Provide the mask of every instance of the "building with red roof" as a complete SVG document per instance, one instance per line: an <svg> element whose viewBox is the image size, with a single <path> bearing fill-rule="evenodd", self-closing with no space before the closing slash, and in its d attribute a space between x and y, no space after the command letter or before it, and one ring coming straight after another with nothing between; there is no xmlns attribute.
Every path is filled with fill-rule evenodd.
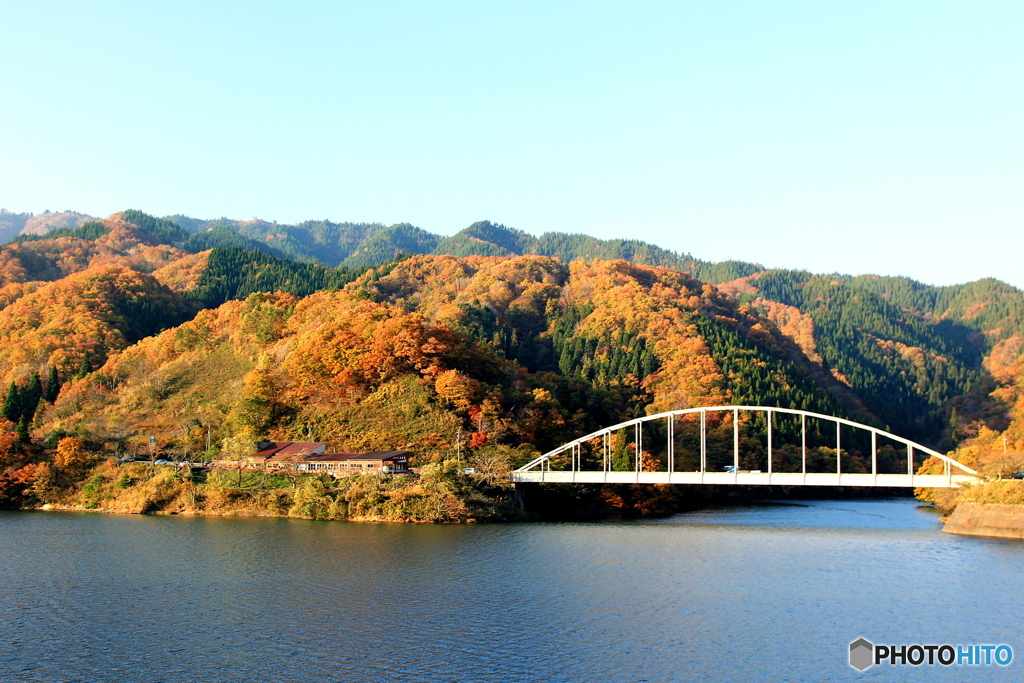
<svg viewBox="0 0 1024 683"><path fill-rule="evenodd" d="M255 443L255 452L238 460L219 459L214 461L219 466L250 467L270 469L294 469L298 471L324 473L339 477L370 473L400 473L409 472L409 460L413 454L408 451L377 451L366 453L326 453L327 444L323 442L279 442L261 441Z"/></svg>

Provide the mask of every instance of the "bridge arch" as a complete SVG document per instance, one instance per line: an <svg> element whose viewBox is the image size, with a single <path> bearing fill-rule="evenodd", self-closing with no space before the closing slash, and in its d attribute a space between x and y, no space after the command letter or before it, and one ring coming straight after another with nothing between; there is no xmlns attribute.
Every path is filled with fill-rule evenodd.
<svg viewBox="0 0 1024 683"><path fill-rule="evenodd" d="M513 472L513 482L645 483L770 484L783 485L950 487L977 480L977 471L948 456L913 441L881 429L843 418L808 411L776 407L738 405L689 408L640 417L603 428L564 444L538 457ZM801 422L802 473L772 472L773 424L775 414L799 416ZM768 472L745 472L740 469L739 413L767 413ZM807 473L807 417L836 424L836 473ZM707 414L729 412L733 418L733 471L713 472L707 470ZM674 429L676 416L698 415L700 427L700 469L693 472L674 472ZM644 472L641 466L642 424L662 420L666 421L668 438L668 472ZM842 426L865 431L871 434L871 458L872 470L870 474L842 472ZM631 427L636 429L634 472L611 471L611 434ZM877 459L879 436L907 447L907 474L879 474ZM938 458L945 466L941 476L914 474L914 451ZM582 470L582 446L601 438L602 470ZM570 470L552 471L551 459L568 451L570 456Z"/></svg>

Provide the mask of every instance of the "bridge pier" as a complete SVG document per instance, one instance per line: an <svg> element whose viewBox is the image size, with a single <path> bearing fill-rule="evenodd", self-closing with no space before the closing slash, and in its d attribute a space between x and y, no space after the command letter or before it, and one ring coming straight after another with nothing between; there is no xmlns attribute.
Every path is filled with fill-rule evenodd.
<svg viewBox="0 0 1024 683"><path fill-rule="evenodd" d="M528 484L521 482L513 482L513 500L520 511L526 511L526 488Z"/></svg>

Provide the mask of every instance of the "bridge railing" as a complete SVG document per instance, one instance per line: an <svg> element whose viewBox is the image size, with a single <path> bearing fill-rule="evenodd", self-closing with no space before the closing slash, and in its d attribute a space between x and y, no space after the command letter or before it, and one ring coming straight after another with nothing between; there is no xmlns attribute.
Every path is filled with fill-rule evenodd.
<svg viewBox="0 0 1024 683"><path fill-rule="evenodd" d="M643 447L643 423L666 420L668 453L667 457L668 475L673 475L675 466L675 418L693 414L699 416L699 467L696 472L707 473L708 456L707 417L709 413L730 412L733 418L733 474L740 474L740 440L739 419L740 413L758 412L767 414L767 429L768 477L770 482L773 468L773 427L775 414L800 416L802 475L808 475L807 468L807 419L811 418L836 424L836 473L838 482L842 477L861 476L842 472L842 426L846 426L869 432L871 436L871 475L877 480L877 476L890 477L878 473L878 437L905 445L907 450L907 474L913 481L922 477L935 478L937 475L914 475L914 451L936 458L943 462L944 475L952 486L955 470L957 479L978 476L976 471L948 456L920 444L881 429L843 418L803 410L758 406L716 406L677 410L633 419L598 430L562 445L534 459L514 472L523 481L530 472L551 472L551 459L568 451L570 456L570 472L582 472L582 446L601 438L602 473L611 473L612 433L632 427L636 430L634 467L637 474L642 472L641 454Z"/></svg>

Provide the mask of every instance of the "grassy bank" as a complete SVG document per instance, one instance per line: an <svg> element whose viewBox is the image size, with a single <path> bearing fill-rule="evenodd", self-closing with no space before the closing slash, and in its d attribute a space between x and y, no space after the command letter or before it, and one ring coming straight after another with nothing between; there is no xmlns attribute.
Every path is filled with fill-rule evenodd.
<svg viewBox="0 0 1024 683"><path fill-rule="evenodd" d="M1024 480L1006 479L1007 473L1017 471L1024 467L1024 463L1015 452L1007 455L997 450L986 450L978 446L967 446L951 454L958 461L975 469L984 480L955 488L920 488L915 490L915 496L920 500L933 505L947 514L952 513L961 502L997 504L1024 505ZM918 474L940 474L944 465L935 457L927 459L918 470Z"/></svg>
<svg viewBox="0 0 1024 683"><path fill-rule="evenodd" d="M136 462L121 464L109 459L77 474L48 467L25 493L28 506L130 513L255 516L276 516L323 520L454 523L519 519L522 515L513 503L510 486L488 478L462 474L454 461L424 465L416 475L392 475L364 474L338 480L326 475L311 476L282 475L252 470L191 470Z"/></svg>
<svg viewBox="0 0 1024 683"><path fill-rule="evenodd" d="M995 504L1024 505L1024 480L1007 480L1003 479L982 482L974 485L965 485L955 489L925 489L917 491L917 497L921 500L932 504L947 514L953 512L959 504L965 502Z"/></svg>

